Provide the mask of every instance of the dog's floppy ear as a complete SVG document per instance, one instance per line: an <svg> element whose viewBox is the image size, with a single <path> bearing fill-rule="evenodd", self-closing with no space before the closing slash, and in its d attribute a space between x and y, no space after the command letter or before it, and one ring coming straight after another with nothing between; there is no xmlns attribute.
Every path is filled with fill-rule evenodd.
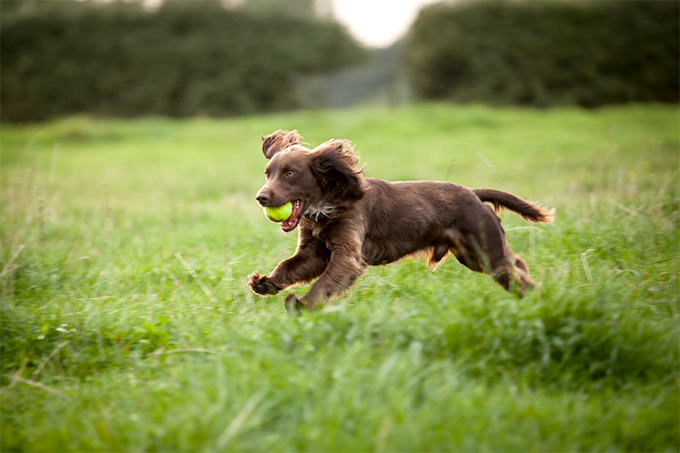
<svg viewBox="0 0 680 453"><path fill-rule="evenodd" d="M300 136L295 130L289 131L278 130L278 131L272 133L267 136L263 136L262 150L264 155L267 159L271 159L275 154L290 146L300 144Z"/></svg>
<svg viewBox="0 0 680 453"><path fill-rule="evenodd" d="M349 142L345 140L329 140L318 147L313 151L310 166L313 176L317 179L329 202L337 206L348 206L364 196L362 171L356 168L358 158Z"/></svg>

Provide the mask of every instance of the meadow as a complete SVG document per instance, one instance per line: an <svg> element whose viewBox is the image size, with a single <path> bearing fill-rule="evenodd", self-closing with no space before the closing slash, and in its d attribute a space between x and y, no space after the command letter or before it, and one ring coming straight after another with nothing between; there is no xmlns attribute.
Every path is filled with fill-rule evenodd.
<svg viewBox="0 0 680 453"><path fill-rule="evenodd" d="M108 120L77 116L33 125L1 125L0 279L2 284L0 393L2 400L0 451L679 451L679 345L680 115L677 106L638 105L590 110L563 108L544 110L424 104L390 109L377 107L233 118ZM510 246L527 261L537 287L522 299L505 292L487 276L471 272L450 258L431 273L423 259L407 259L387 266L370 268L351 290L321 310L292 317L284 311L284 294L262 299L245 286L250 272L268 273L295 249L296 233L287 235L266 219L253 198L264 181L260 136L278 129L297 129L312 147L330 138L351 139L368 176L392 180L431 179L505 190L556 209L555 223L531 226L512 213L501 214Z"/></svg>

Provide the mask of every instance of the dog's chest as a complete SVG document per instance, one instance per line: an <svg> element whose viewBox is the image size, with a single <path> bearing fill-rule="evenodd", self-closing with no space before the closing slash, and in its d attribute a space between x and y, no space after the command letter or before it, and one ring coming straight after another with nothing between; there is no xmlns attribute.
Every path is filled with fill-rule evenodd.
<svg viewBox="0 0 680 453"><path fill-rule="evenodd" d="M304 214L304 216L313 221L317 223L323 218L328 218L331 214L337 208L331 205L320 203L309 207Z"/></svg>

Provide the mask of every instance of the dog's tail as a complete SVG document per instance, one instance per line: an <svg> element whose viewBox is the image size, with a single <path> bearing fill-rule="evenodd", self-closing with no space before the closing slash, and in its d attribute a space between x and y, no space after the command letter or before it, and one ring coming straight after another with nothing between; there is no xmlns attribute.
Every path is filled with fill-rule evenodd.
<svg viewBox="0 0 680 453"><path fill-rule="evenodd" d="M501 208L506 208L519 214L526 220L532 222L549 223L554 220L554 209L548 210L537 205L537 204L529 202L509 193L497 190L489 189L472 189L476 196L483 202L489 202L493 204L494 208L497 213L503 209Z"/></svg>

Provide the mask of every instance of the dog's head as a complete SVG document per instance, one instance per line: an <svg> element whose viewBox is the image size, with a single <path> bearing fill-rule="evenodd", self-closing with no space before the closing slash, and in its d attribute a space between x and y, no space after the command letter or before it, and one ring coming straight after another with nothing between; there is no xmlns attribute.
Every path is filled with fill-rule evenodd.
<svg viewBox="0 0 680 453"><path fill-rule="evenodd" d="M262 150L265 157L270 160L265 170L266 182L255 197L262 207L278 207L292 201L293 212L290 218L282 224L283 232L290 232L297 227L302 216L323 207L327 209L347 208L364 196L363 176L356 166L358 160L348 140L330 140L311 150L302 145L299 134L295 131L285 131L279 130L263 138Z"/></svg>

